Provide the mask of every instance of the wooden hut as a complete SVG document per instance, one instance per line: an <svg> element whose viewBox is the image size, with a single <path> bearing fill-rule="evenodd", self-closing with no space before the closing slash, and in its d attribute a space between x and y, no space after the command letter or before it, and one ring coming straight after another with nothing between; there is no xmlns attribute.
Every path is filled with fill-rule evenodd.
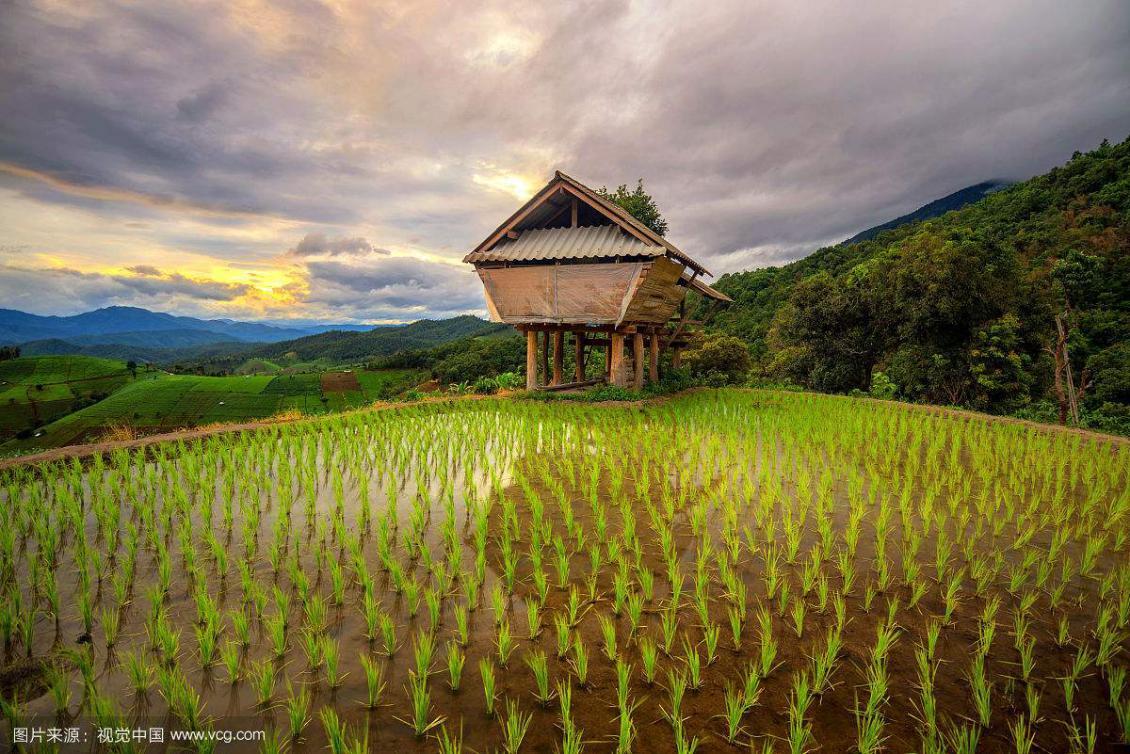
<svg viewBox="0 0 1130 754"><path fill-rule="evenodd" d="M600 380L586 380L585 364L589 348L607 348L605 380L614 385L643 387L646 361L649 380L658 380L659 354L671 348L676 362L689 325L684 299L689 289L720 303L731 300L701 280L710 273L700 264L612 202L559 170L547 184L463 259L474 266L483 283L491 320L511 324L527 335L527 388L587 385ZM574 353L575 373L568 382L562 372L567 336Z"/></svg>

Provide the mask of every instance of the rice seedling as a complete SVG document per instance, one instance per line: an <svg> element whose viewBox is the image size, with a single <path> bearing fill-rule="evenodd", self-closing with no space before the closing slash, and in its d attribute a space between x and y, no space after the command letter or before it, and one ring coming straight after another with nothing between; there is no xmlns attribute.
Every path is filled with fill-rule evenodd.
<svg viewBox="0 0 1130 754"><path fill-rule="evenodd" d="M439 733L437 737L438 754L461 754L463 750L463 733L461 724L459 732L453 736L448 732L446 724L439 728Z"/></svg>
<svg viewBox="0 0 1130 754"><path fill-rule="evenodd" d="M988 678L985 667L984 655L980 654L974 656L968 680L970 685L974 704L980 724L985 728L989 727L992 714L992 683Z"/></svg>
<svg viewBox="0 0 1130 754"><path fill-rule="evenodd" d="M342 685L347 674L341 670L338 642L330 636L323 637L321 652L325 676L327 685L332 689L336 689Z"/></svg>
<svg viewBox="0 0 1130 754"><path fill-rule="evenodd" d="M639 642L639 647L643 671L644 680L649 686L654 683L658 666L658 648L655 642L648 637L643 637Z"/></svg>
<svg viewBox="0 0 1130 754"><path fill-rule="evenodd" d="M235 641L226 642L220 651L220 661L226 672L229 681L231 685L236 685L239 681L241 677L242 657L242 651L240 645Z"/></svg>
<svg viewBox="0 0 1130 754"><path fill-rule="evenodd" d="M457 692L460 687L462 673L466 658L459 645L454 641L449 641L447 648L447 665L449 677L449 686L452 692Z"/></svg>
<svg viewBox="0 0 1130 754"><path fill-rule="evenodd" d="M703 628L703 641L706 651L706 663L709 667L717 658L717 651L720 633L720 627L715 623L707 623Z"/></svg>
<svg viewBox="0 0 1130 754"><path fill-rule="evenodd" d="M408 684L408 691L411 708L411 720L397 719L410 727L417 738L423 738L432 730L443 724L445 718L441 716L432 717L430 693L427 684L427 677L418 675L410 670Z"/></svg>
<svg viewBox="0 0 1130 754"><path fill-rule="evenodd" d="M702 662L696 646L690 644L684 635L683 642L684 655L683 660L686 667L689 687L694 690L700 689L702 685Z"/></svg>
<svg viewBox="0 0 1130 754"><path fill-rule="evenodd" d="M275 691L276 675L274 666L270 661L266 660L258 663L252 664L249 670L248 675L257 703L262 707L271 703Z"/></svg>
<svg viewBox="0 0 1130 754"><path fill-rule="evenodd" d="M310 722L310 714L311 702L309 693L303 685L296 695L288 680L287 688L286 715L289 725L289 737L293 742L301 739L302 733Z"/></svg>
<svg viewBox="0 0 1130 754"><path fill-rule="evenodd" d="M484 695L487 715L493 717L495 712L495 703L497 696L495 689L496 679L493 665L488 658L482 658L479 663L479 668L484 690Z"/></svg>
<svg viewBox="0 0 1130 754"><path fill-rule="evenodd" d="M550 687L547 659L544 652L534 651L526 655L525 662L532 672L535 683L534 696L542 706L548 706L555 696L555 692Z"/></svg>
<svg viewBox="0 0 1130 754"><path fill-rule="evenodd" d="M809 705L812 698L806 673L798 673L794 675L789 697L786 740L790 754L802 754L810 750L813 740L811 723L806 720Z"/></svg>
<svg viewBox="0 0 1130 754"><path fill-rule="evenodd" d="M746 704L746 698L743 690L734 685L727 683L725 687L723 712L720 716L726 723L726 740L731 744L735 743L741 731L742 720L748 708Z"/></svg>
<svg viewBox="0 0 1130 754"><path fill-rule="evenodd" d="M502 668L508 667L509 659L515 648L515 644L510 632L508 621L504 621L498 624L498 630L496 640L497 655L499 664Z"/></svg>
<svg viewBox="0 0 1130 754"><path fill-rule="evenodd" d="M587 651L579 634L575 636L573 643L573 653L572 666L577 678L579 686L584 687L588 684L588 662Z"/></svg>
<svg viewBox="0 0 1130 754"><path fill-rule="evenodd" d="M507 754L517 754L520 747L526 735L533 716L529 714L523 714L520 710L516 701L507 698L505 716L501 723L503 732L503 751Z"/></svg>
<svg viewBox="0 0 1130 754"><path fill-rule="evenodd" d="M617 634L615 622L610 618L600 614L599 621L602 639L602 651L606 658L611 662L615 662L618 656L617 641Z"/></svg>
<svg viewBox="0 0 1130 754"><path fill-rule="evenodd" d="M124 669L130 685L136 694L143 695L152 687L154 676L154 667L148 662L143 654L138 652L125 653L121 658L121 665Z"/></svg>

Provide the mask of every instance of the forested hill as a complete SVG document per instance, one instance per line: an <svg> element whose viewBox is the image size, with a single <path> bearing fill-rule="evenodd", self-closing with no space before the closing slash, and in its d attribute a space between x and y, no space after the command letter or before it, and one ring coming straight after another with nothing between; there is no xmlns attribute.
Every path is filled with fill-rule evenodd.
<svg viewBox="0 0 1130 754"><path fill-rule="evenodd" d="M357 363L389 355L403 350L427 348L465 338L491 335L512 330L509 326L488 322L475 316L465 315L441 320L420 320L406 325L388 326L364 332L328 332L276 343L261 344L196 360L185 359L177 364L179 369L213 373L227 373L247 359L318 361L336 364Z"/></svg>
<svg viewBox="0 0 1130 754"><path fill-rule="evenodd" d="M870 389L878 371L876 391L904 398L1053 420L1064 407L1063 389L1057 389L1057 359L1067 350L1085 424L1120 431L1130 430L1130 144L1129 140L1081 154L1046 174L991 193L982 200L936 218L900 226L859 243L828 247L787 266L725 275L715 285L735 299L730 307L702 314L709 325L747 340L761 376L833 393ZM1057 314L1065 324L1066 350L1057 344Z"/></svg>
<svg viewBox="0 0 1130 754"><path fill-rule="evenodd" d="M934 218L979 200L992 193L1010 184L1000 181L986 181L959 190L927 204L905 215L864 230L843 242L845 245L872 239L880 233L912 222Z"/></svg>

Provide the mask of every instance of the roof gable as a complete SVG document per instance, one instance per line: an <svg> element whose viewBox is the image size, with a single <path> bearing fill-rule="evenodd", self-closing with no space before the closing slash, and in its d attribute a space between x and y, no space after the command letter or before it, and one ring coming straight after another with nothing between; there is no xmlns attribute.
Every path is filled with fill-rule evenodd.
<svg viewBox="0 0 1130 754"><path fill-rule="evenodd" d="M480 262L492 257L496 245L504 241L524 222L539 219L550 222L560 214L561 208L554 207L546 208L560 192L565 192L594 210L637 242L636 247L653 247L671 256L699 273L710 274L704 267L662 237L640 222L625 210L565 173L556 170L554 177L538 192L471 252L464 258L464 262ZM648 256L660 255L649 252Z"/></svg>

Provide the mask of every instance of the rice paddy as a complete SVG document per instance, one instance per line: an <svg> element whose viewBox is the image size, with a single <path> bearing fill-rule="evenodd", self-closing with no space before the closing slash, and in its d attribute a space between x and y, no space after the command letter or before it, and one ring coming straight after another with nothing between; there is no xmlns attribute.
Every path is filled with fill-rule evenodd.
<svg viewBox="0 0 1130 754"><path fill-rule="evenodd" d="M6 666L3 711L10 722L87 717L121 726L140 719L205 730L236 718L268 731L259 751L618 752L1107 752L1130 741L1130 692L1126 680L1130 609L1130 454L1122 441L885 403L799 393L717 390L696 392L647 406L604 406L497 399L454 401L343 415L3 472L6 519L0 530L0 633Z"/></svg>

